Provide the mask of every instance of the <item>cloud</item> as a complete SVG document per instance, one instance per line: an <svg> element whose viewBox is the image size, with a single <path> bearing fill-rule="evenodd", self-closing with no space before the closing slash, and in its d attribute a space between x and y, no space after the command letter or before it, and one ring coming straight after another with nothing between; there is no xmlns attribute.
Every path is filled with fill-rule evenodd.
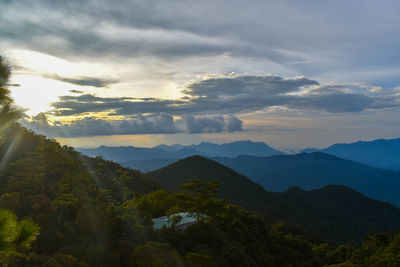
<svg viewBox="0 0 400 267"><path fill-rule="evenodd" d="M77 96L61 96L59 102L52 103L52 105L55 109L55 115L62 116L66 116L86 113L89 112L94 112L111 111L118 108L119 105L123 104L127 104L132 103L129 101L135 99L129 97L111 98L113 97L107 98L98 97L91 94L84 94Z"/></svg>
<svg viewBox="0 0 400 267"><path fill-rule="evenodd" d="M115 79L98 78L88 77L79 77L75 78L63 77L56 74L53 74L49 75L42 75L46 78L48 78L64 82L82 86L100 87L106 87L112 84L118 83L119 81Z"/></svg>
<svg viewBox="0 0 400 267"><path fill-rule="evenodd" d="M189 133L204 133L202 132L213 133L220 132L224 131L225 123L225 122L222 116L212 117L202 116L204 117L196 117L192 115L187 115L183 117L183 118L186 128Z"/></svg>
<svg viewBox="0 0 400 267"><path fill-rule="evenodd" d="M121 1L116 5L104 0L83 2L72 0L67 3L39 0L34 2L24 0L11 2L5 9L9 10L0 18L0 25L8 25L0 28L0 38L4 39L9 46L32 50L66 59L75 60L116 61L120 66L130 60L134 61L142 57L149 57L163 63L178 62L180 68L185 68L185 64L194 58L208 58L211 65L219 55L230 55L230 58L236 60L235 65L240 66L246 58L253 58L252 65L261 59L281 64L287 70L286 62L303 61L315 59L307 53L297 50L303 42L298 42L296 47L287 47L294 37L283 33L279 30L271 30L267 27L258 27L258 30L249 31L248 29L260 24L260 17L266 25L276 24L277 13L265 16L264 11L277 8L281 11L287 13L289 7L259 2L258 5L246 5L246 9L250 9L254 16L241 12L244 4L239 1L231 1L227 4L206 1L202 4L191 1L155 1L153 5L144 4L139 1ZM228 13L240 15L241 19L226 17L222 19L219 10L223 9ZM296 16L296 22L300 20L305 23L304 28L312 28L313 24L304 17ZM299 33L297 37L307 38ZM266 34L260 34L261 29ZM297 30L304 29L298 26Z"/></svg>
<svg viewBox="0 0 400 267"><path fill-rule="evenodd" d="M231 116L228 118L227 129L230 132L242 131L243 121L234 116Z"/></svg>
<svg viewBox="0 0 400 267"><path fill-rule="evenodd" d="M7 84L7 86L12 87L19 87L22 85L15 83L9 83L11 84Z"/></svg>
<svg viewBox="0 0 400 267"><path fill-rule="evenodd" d="M312 110L323 111L331 113L358 112L368 109L379 109L397 106L395 95L378 96L374 94L369 94L363 86L353 85L322 85L317 81L302 77L287 79L277 76L269 75L231 74L210 76L203 80L191 82L182 92L186 96L177 99L138 98L126 97L114 98L110 97L104 98L89 94L77 96L61 96L59 102L53 103L55 115L64 116L107 111L111 115L157 114L163 112L177 116L192 115L223 114L238 114L264 110L271 107L281 107L299 110Z"/></svg>
<svg viewBox="0 0 400 267"><path fill-rule="evenodd" d="M183 119L186 131L190 133L212 133L227 132L231 132L242 131L243 122L235 116L228 116L225 118L222 116L202 116L184 115Z"/></svg>
<svg viewBox="0 0 400 267"><path fill-rule="evenodd" d="M59 121L55 121L50 123L44 113L40 113L29 120L20 121L24 126L34 131L49 137L77 137L107 135L121 135L144 134L171 134L184 132L192 134L199 133L233 132L242 130L242 121L236 117L230 116L225 119L223 116L185 116L181 119L174 119L171 115L164 113L148 116L139 115L125 120L106 120L93 117L89 117L64 124Z"/></svg>
<svg viewBox="0 0 400 267"><path fill-rule="evenodd" d="M80 90L76 90L72 89L74 90L69 90L69 92L76 94L84 94L85 92Z"/></svg>
<svg viewBox="0 0 400 267"><path fill-rule="evenodd" d="M400 40L398 34L399 17L395 10L399 10L400 4L395 1L382 5L372 0L357 1L346 6L346 12L342 12L342 6L334 1L323 5L310 1L300 4L295 1L254 1L250 5L239 0L223 1L202 1L156 0L150 5L141 1L118 0L116 4L107 0L87 1L83 2L78 0L62 1L36 0L37 1L22 0L18 1L2 1L0 21L0 37L4 46L32 50L66 59L72 59L80 61L115 62L120 66L130 60L134 61L142 57L150 57L144 65L152 65L154 57L163 63L172 63L177 69L188 71L187 67L195 58L206 57L202 64L193 64L190 75L198 73L201 68L209 71L215 64L217 55L226 55L230 60L210 71L246 71L271 72L271 65L265 61L276 63L283 69L280 75L299 74L306 74L313 77L330 77L326 80L354 80L355 74L359 75L358 80L382 80L382 75L389 75L398 85L400 54L397 52ZM371 8L377 12L373 17L370 12ZM375 71L381 71L375 75L370 74ZM249 64L243 64L251 57Z"/></svg>
<svg viewBox="0 0 400 267"><path fill-rule="evenodd" d="M330 113L356 112L360 112L366 109L379 109L383 108L392 107L396 105L392 99L382 99L375 97L368 96L360 94L349 93L335 92L331 93L312 95L297 98L286 105L291 108L298 109L303 109L324 110Z"/></svg>
<svg viewBox="0 0 400 267"><path fill-rule="evenodd" d="M114 132L123 132L118 126L121 122L112 118L127 116L128 122L136 128L150 124L138 118L139 114L158 125L153 118L162 113L173 115L175 127L180 131L190 131L182 126L184 115L195 116L193 132L199 124L209 125L206 131L216 130L219 120L215 118L208 123L199 117L224 116L224 130L239 129L240 122L228 118L231 113L243 118L243 113L253 113L245 119L250 121L260 114L271 116L273 110L279 115L289 111L309 119L303 111L311 110L324 119L327 113L353 113L339 115L349 119L359 112L363 115L400 104L400 93L389 89L400 85L400 56L399 49L400 1L390 1L389 5L373 0L348 1L345 8L336 1L276 1L206 0L202 1L160 0L149 1L135 0L96 0L86 1L20 0L16 1L1 1L0 16L0 48L4 55L14 57L11 63L16 74L39 74L40 71L29 65L29 60L18 56L14 51L34 51L59 58L70 63L78 77L70 77L60 69L60 79L77 84L113 87L106 97L73 92L74 97L63 97L53 105L55 117L83 114L88 117L99 111L110 116L107 120L99 121L93 117L81 123L85 125L98 123L100 128L108 127ZM360 81L387 89L386 93L367 91L353 83ZM205 73L231 73L251 73L246 75L216 75L187 83ZM184 96L178 99L165 99L165 95L177 95L173 88L184 88ZM108 73L122 81L118 86L110 86ZM126 95L127 91L132 96L155 96L154 98L112 97ZM42 72L56 73L50 64ZM336 81L337 85L327 87L323 81ZM287 79L301 74L308 77ZM259 75L264 73L273 73L277 76ZM389 109L375 113L393 112ZM93 82L92 77L101 79ZM29 85L22 84L21 89Z"/></svg>
<svg viewBox="0 0 400 267"><path fill-rule="evenodd" d="M272 95L283 94L298 91L302 86L318 85L318 81L311 80L304 77L299 77L292 79L285 79L281 77L272 75L239 75L234 74L230 75L220 75L215 77L211 77L207 79L190 84L187 89L182 92L194 97L199 97L204 96L208 97L239 96L243 94L253 94Z"/></svg>

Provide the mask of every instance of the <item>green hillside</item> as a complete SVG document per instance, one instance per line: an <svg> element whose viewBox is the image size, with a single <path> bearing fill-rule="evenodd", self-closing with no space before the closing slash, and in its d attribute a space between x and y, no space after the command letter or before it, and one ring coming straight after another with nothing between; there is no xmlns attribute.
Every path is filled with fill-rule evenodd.
<svg viewBox="0 0 400 267"><path fill-rule="evenodd" d="M367 230L378 231L393 229L393 224L399 225L400 212L397 208L388 204L369 199L354 191L344 187L334 186L309 192L294 188L282 193L267 192L259 185L215 162L199 157L188 158L151 174L152 178L139 172L124 168L117 164L98 158L88 158L73 150L15 125L3 133L5 141L0 147L2 163L1 176L0 209L8 210L5 214L11 218L26 218L18 222L32 233L40 232L26 247L15 250L0 248L0 262L9 266L320 266L345 262L363 262L366 258L352 258L357 253L365 253L364 247L340 246L326 243L312 232L320 233L327 240L334 241L362 240ZM184 229L175 227L153 230L151 218L166 215L170 216L179 211L187 211L202 215L199 222ZM219 196L229 197L233 203L257 212L263 219L216 196L219 190ZM397 236L387 236L387 242L381 246L391 246ZM386 253L374 251L378 255L367 262L387 257ZM202 179L179 187L190 178ZM3 231L0 238L8 238Z"/></svg>
<svg viewBox="0 0 400 267"><path fill-rule="evenodd" d="M246 209L253 210L269 221L273 222L281 220L288 221L300 224L317 233L327 240L335 242L361 241L368 232L395 230L400 230L400 209L388 203L370 199L355 191L344 186L328 186L318 190L304 191L298 188L291 188L282 193L270 192L265 190L259 185L242 175L214 161L198 156L182 160L160 169L149 173L152 178L162 183L171 185L178 189L179 184L185 183L191 178L199 179L205 182L215 180L221 184L220 197L226 197L236 204Z"/></svg>
<svg viewBox="0 0 400 267"><path fill-rule="evenodd" d="M35 255L50 255L55 253L65 255L69 255L88 263L92 266L109 266L114 262L128 262L129 255L135 246L144 241L144 230L138 218L131 219L124 209L123 202L160 188L158 184L140 172L124 168L115 163L96 158L84 157L69 147L62 147L56 142L30 132L17 125L8 129L3 135L6 141L0 146L2 167L0 177L0 208L9 210L22 218L28 216L41 227L40 235L33 248ZM42 258L49 260L49 256L36 256L38 262L42 262Z"/></svg>

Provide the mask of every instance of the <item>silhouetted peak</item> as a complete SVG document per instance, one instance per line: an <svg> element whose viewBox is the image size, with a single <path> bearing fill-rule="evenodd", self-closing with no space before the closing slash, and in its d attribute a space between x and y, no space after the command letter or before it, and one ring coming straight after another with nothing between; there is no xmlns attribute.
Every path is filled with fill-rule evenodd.
<svg viewBox="0 0 400 267"><path fill-rule="evenodd" d="M294 155L293 156L298 158L311 159L316 159L333 160L343 160L333 155L317 151L316 152L306 153L305 152Z"/></svg>
<svg viewBox="0 0 400 267"><path fill-rule="evenodd" d="M337 193L344 194L342 193L353 194L362 195L362 194L355 190L349 187L342 185L334 184L332 184L317 190L324 192L325 193Z"/></svg>
<svg viewBox="0 0 400 267"><path fill-rule="evenodd" d="M292 186L288 188L285 192L286 193L292 194L305 193L306 191L296 186Z"/></svg>
<svg viewBox="0 0 400 267"><path fill-rule="evenodd" d="M205 157L198 155L195 155L188 157L177 162L186 162L193 161L206 162L210 162L213 160L210 160Z"/></svg>

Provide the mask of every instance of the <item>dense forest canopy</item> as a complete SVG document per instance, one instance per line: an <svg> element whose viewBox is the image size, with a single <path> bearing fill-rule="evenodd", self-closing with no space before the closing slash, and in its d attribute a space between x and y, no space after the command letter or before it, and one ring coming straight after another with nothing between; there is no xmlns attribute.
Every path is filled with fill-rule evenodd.
<svg viewBox="0 0 400 267"><path fill-rule="evenodd" d="M36 134L19 125L16 121L22 112L14 106L7 85L11 72L4 60L0 59L0 132L2 142L0 148L0 261L3 266L321 266L325 265L346 266L398 266L400 262L400 236L396 234L371 234L362 245L339 245L325 242L300 225L284 222L269 223L257 215L231 203L234 199L220 198L217 193L230 190L216 181L189 180L177 189L154 180L149 176L102 159L85 157L70 147L62 146L55 141ZM182 229L173 225L180 219L173 215L179 212L188 212L197 216L197 223ZM170 227L154 230L151 218L168 215L174 224Z"/></svg>

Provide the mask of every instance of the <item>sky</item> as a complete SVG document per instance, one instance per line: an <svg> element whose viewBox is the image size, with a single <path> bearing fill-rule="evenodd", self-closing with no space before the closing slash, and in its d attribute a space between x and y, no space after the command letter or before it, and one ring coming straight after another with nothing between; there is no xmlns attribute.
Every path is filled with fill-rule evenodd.
<svg viewBox="0 0 400 267"><path fill-rule="evenodd" d="M0 0L0 53L12 66L13 76L9 86L16 103L26 110L26 116L21 122L24 126L68 145L84 147L132 145L146 147L162 144L196 144L203 141L222 143L238 140L263 141L276 148L288 151L309 147L325 147L334 143L400 137L400 15L400 2L396 0L312 1L281 0L258 1L230 0L210 1L174 0L144 1L124 0L106 1Z"/></svg>

